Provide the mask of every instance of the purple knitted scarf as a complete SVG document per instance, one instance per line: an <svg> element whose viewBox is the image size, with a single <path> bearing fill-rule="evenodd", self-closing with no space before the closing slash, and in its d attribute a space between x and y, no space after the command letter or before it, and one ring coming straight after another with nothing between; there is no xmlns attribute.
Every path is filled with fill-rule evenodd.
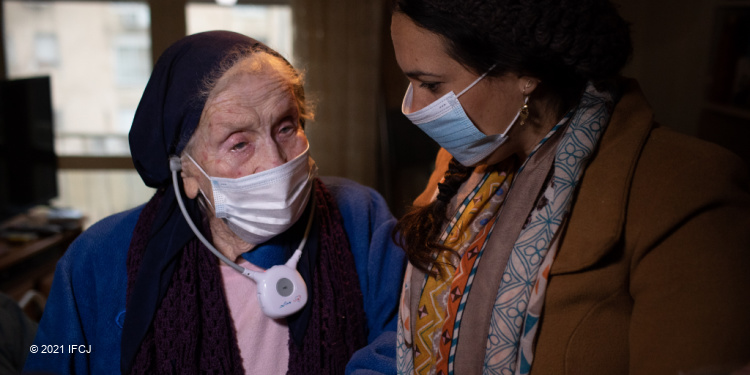
<svg viewBox="0 0 750 375"><path fill-rule="evenodd" d="M217 258L195 237L184 248L172 277L170 286L157 310L152 323L141 345L132 367L132 374L172 373L187 374L240 374L244 372L234 326L227 304ZM353 353L366 344L366 322L362 297L354 261L343 226L343 221L334 199L321 181L315 180L315 215L319 230L319 255L312 276L312 312L301 347L295 344L290 335L289 374L343 374L346 363ZM127 296L128 304L152 225L163 194L158 191L142 211L134 231L127 259L128 283Z"/></svg>

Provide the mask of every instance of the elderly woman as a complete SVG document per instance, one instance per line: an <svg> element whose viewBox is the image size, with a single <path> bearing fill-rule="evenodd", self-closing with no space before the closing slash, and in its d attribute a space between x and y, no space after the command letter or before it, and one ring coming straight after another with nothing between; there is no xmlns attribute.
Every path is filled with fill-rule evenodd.
<svg viewBox="0 0 750 375"><path fill-rule="evenodd" d="M381 197L374 191L344 179L316 178L316 166L310 154L303 123L313 116L305 101L301 77L288 62L264 45L239 34L216 31L189 36L172 45L158 60L134 119L130 139L134 163L145 183L158 191L146 205L110 217L92 226L72 245L58 265L53 288L34 344L63 346L58 354L30 354L25 370L60 373L293 374L336 374L358 370L395 371L395 327L399 288L405 263L402 251L389 240L395 222Z"/></svg>
<svg viewBox="0 0 750 375"><path fill-rule="evenodd" d="M397 225L398 237L411 261L403 285L399 324L398 367L400 373L439 374L633 374L728 373L750 362L750 203L746 165L723 149L659 126L636 83L617 77L632 50L628 26L608 1L428 0L397 0L392 17L391 34L398 63L410 82L403 104L404 115L442 146L432 178L413 208Z"/></svg>

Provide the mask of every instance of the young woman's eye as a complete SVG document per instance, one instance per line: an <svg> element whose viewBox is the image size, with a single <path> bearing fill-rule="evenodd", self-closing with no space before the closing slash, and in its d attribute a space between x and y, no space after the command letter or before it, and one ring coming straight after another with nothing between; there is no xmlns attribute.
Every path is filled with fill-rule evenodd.
<svg viewBox="0 0 750 375"><path fill-rule="evenodd" d="M432 92L436 92L440 84L441 83L435 82L422 82L420 85L420 87L428 90Z"/></svg>

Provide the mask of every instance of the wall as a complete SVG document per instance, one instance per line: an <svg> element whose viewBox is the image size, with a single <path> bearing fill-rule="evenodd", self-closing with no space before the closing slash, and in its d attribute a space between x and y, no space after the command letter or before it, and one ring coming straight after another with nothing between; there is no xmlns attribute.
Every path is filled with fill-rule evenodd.
<svg viewBox="0 0 750 375"><path fill-rule="evenodd" d="M308 123L306 130L311 146L311 153L319 166L321 175L332 175L343 176L369 186L377 186L379 164L378 101L381 96L380 65L380 34L384 23L381 12L381 1L376 1L292 0L294 29L295 60L306 73L306 93L319 103L315 121Z"/></svg>
<svg viewBox="0 0 750 375"><path fill-rule="evenodd" d="M625 76L636 77L654 110L657 121L688 134L696 135L705 89L710 41L713 23L713 8L717 0L619 0L622 17L632 23L632 33L634 45L634 56L624 72Z"/></svg>

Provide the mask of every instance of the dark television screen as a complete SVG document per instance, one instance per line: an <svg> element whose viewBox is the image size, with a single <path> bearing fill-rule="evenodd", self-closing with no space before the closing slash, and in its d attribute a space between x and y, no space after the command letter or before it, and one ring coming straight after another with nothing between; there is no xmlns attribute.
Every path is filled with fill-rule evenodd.
<svg viewBox="0 0 750 375"><path fill-rule="evenodd" d="M2 81L0 85L0 221L23 212L36 205L45 205L58 194L57 175L57 159L54 149L54 136L50 81L49 77L37 77L31 78Z"/></svg>

